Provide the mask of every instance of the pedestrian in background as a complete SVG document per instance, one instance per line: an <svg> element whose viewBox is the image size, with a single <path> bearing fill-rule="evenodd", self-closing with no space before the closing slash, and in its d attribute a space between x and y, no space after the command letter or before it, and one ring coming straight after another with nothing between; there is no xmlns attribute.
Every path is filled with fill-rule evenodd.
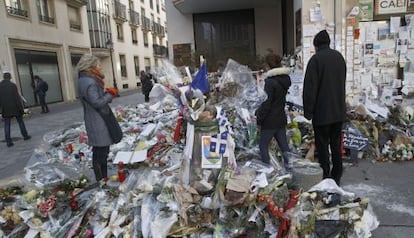
<svg viewBox="0 0 414 238"><path fill-rule="evenodd" d="M25 124L23 120L24 109L23 105L22 98L18 92L17 87L11 80L11 74L8 72L3 72L3 79L0 83L0 107L2 110L2 116L4 120L4 126L5 138L8 148L14 145L13 141L12 143L10 128L11 130L11 118L15 117L19 125L20 131L22 136L24 140L28 140L32 137L28 133L26 129Z"/></svg>
<svg viewBox="0 0 414 238"><path fill-rule="evenodd" d="M37 75L34 76L34 77L36 84L34 92L38 96L40 105L42 110L41 114L42 113L48 113L49 111L48 104L47 106L46 99L46 93L48 90L48 85L46 81L45 81Z"/></svg>
<svg viewBox="0 0 414 238"><path fill-rule="evenodd" d="M286 169L288 169L289 159L288 153L290 149L287 141L286 134L287 117L285 112L286 96L289 88L291 84L291 80L289 75L290 69L286 67L282 67L281 61L282 59L279 55L272 53L265 57L266 64L269 69L265 74L264 78L265 78L264 90L267 95L267 99L261 105L256 112L257 125L260 126L260 134L259 145L261 160L265 163L270 163L269 152L269 144L272 138L275 138L282 153L283 162Z"/></svg>
<svg viewBox="0 0 414 238"><path fill-rule="evenodd" d="M79 75L78 90L80 99L83 106L85 126L88 137L88 145L92 146L92 163L96 181L104 184L108 181L107 165L107 160L111 144L114 144L109 132L109 129L99 112L108 113L106 110L111 110L109 104L118 94L117 90L113 88L108 88L105 92L104 77L101 71L101 66L99 58L89 54L85 54L81 58L77 65L78 75Z"/></svg>
<svg viewBox="0 0 414 238"><path fill-rule="evenodd" d="M343 169L341 150L342 125L346 118L345 90L346 74L346 62L340 52L330 48L330 37L326 30L321 30L314 38L313 42L316 52L310 59L307 65L304 81L303 98L304 115L308 120L312 120L315 138L315 144L320 165L323 171L323 178L333 178L339 187ZM329 148L332 156L332 168L331 168Z"/></svg>
<svg viewBox="0 0 414 238"><path fill-rule="evenodd" d="M145 71L141 71L140 74L141 85L142 89L142 93L144 94L145 98L145 102L149 102L149 95L152 89L153 85L152 81L149 75Z"/></svg>

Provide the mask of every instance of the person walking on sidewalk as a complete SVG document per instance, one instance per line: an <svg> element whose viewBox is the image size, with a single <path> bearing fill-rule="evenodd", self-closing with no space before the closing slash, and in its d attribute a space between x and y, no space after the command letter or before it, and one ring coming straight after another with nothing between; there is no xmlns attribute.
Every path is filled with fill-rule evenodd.
<svg viewBox="0 0 414 238"><path fill-rule="evenodd" d="M326 30L321 30L314 38L313 42L316 52L310 59L307 66L304 79L303 98L304 117L312 121L315 137L315 144L318 155L318 159L323 172L323 178L333 178L339 187L343 171L341 148L342 125L346 118L345 86L346 78L346 62L340 52L330 48L330 37ZM332 156L332 168L331 168L329 148Z"/></svg>
<svg viewBox="0 0 414 238"><path fill-rule="evenodd" d="M145 102L149 102L149 95L152 89L153 85L151 78L151 76L144 71L142 70L140 73L140 78L141 82L142 92L144 94L145 98Z"/></svg>
<svg viewBox="0 0 414 238"><path fill-rule="evenodd" d="M41 113L48 113L49 111L49 109L46 103L46 93L48 90L48 85L46 81L45 81L37 75L34 77L36 84L35 90L34 91L37 96L38 96L42 111Z"/></svg>
<svg viewBox="0 0 414 238"><path fill-rule="evenodd" d="M19 125L20 131L22 136L24 140L28 140L32 137L28 133L26 129L25 124L23 120L24 109L22 99L18 92L17 87L11 80L11 76L10 72L4 72L3 79L0 83L0 105L2 116L4 120L4 128L5 138L8 148L14 145L13 141L12 143L10 128L11 130L11 118L15 117Z"/></svg>
<svg viewBox="0 0 414 238"><path fill-rule="evenodd" d="M105 184L108 179L107 168L107 159L111 144L114 144L109 132L108 127L98 111L107 112L104 110L111 110L109 103L119 94L115 88L108 88L104 92L104 76L101 72L101 67L99 58L90 54L84 54L81 58L77 65L78 75L79 75L78 90L81 101L83 107L85 126L88 137L88 145L92 146L92 163L96 181Z"/></svg>

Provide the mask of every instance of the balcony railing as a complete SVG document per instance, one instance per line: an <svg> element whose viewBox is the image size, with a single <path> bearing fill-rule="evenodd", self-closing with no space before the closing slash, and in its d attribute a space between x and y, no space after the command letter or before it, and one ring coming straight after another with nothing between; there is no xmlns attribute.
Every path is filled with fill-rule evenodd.
<svg viewBox="0 0 414 238"><path fill-rule="evenodd" d="M114 1L114 10L115 8L114 14L114 18L121 21L127 21L126 8L126 6L118 1Z"/></svg>
<svg viewBox="0 0 414 238"><path fill-rule="evenodd" d="M52 24L54 24L54 18L49 16L47 16L39 15L40 21Z"/></svg>
<svg viewBox="0 0 414 238"><path fill-rule="evenodd" d="M81 31L81 25L77 22L70 22L70 29L74 30Z"/></svg>
<svg viewBox="0 0 414 238"><path fill-rule="evenodd" d="M137 26L139 26L139 13L131 9L129 9L129 14L130 18L129 20L130 24Z"/></svg>
<svg viewBox="0 0 414 238"><path fill-rule="evenodd" d="M154 22L153 22L152 26L152 30L153 34L155 34L161 37L164 37L165 35L165 28L159 24Z"/></svg>
<svg viewBox="0 0 414 238"><path fill-rule="evenodd" d="M146 31L150 31L151 29L151 23L150 19L144 16L141 16L141 19L142 29Z"/></svg>
<svg viewBox="0 0 414 238"><path fill-rule="evenodd" d="M77 8L87 5L87 0L66 0L67 4L75 7L79 7Z"/></svg>
<svg viewBox="0 0 414 238"><path fill-rule="evenodd" d="M167 48L164 46L159 45L155 44L153 44L153 52L154 56L159 57L168 57Z"/></svg>
<svg viewBox="0 0 414 238"><path fill-rule="evenodd" d="M27 18L28 16L28 11L21 9L8 6L7 7L7 11L9 14L18 16L25 17Z"/></svg>

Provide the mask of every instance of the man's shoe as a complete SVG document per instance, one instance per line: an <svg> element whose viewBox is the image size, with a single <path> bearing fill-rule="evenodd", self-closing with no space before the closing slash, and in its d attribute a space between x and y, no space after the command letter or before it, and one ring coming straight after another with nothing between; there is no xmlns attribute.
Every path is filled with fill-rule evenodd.
<svg viewBox="0 0 414 238"><path fill-rule="evenodd" d="M31 139L31 136L29 135L27 136L22 139L27 140Z"/></svg>
<svg viewBox="0 0 414 238"><path fill-rule="evenodd" d="M13 142L7 142L7 147L11 147L15 144Z"/></svg>

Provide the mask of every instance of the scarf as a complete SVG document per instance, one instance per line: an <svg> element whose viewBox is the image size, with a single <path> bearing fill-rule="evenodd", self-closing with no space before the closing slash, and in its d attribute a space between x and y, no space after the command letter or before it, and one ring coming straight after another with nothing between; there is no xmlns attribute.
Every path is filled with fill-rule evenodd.
<svg viewBox="0 0 414 238"><path fill-rule="evenodd" d="M101 73L95 68L90 68L86 71L84 71L80 72L80 76L88 76L95 79L95 80L102 89L104 89L104 75Z"/></svg>

